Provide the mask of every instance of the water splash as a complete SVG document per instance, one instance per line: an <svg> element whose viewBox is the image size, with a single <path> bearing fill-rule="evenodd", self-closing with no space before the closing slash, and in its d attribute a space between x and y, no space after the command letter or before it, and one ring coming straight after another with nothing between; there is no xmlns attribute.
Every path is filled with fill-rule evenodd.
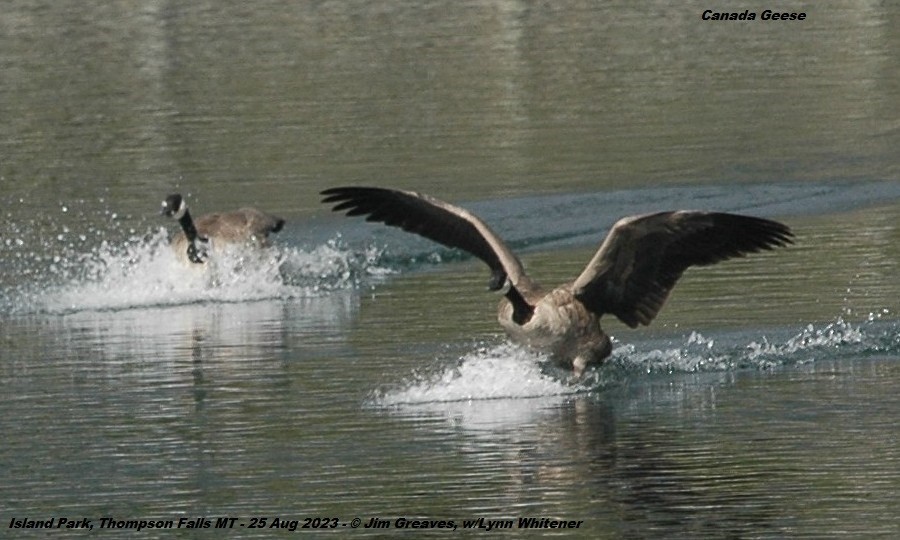
<svg viewBox="0 0 900 540"><path fill-rule="evenodd" d="M515 399L573 395L586 389L580 384L569 384L552 368L545 366L547 360L529 350L507 343L494 346L483 346L461 357L455 365L434 373L415 374L402 387L376 391L370 398L371 405L386 407L480 400Z"/></svg>
<svg viewBox="0 0 900 540"><path fill-rule="evenodd" d="M810 362L826 358L855 357L867 354L897 353L900 349L900 333L897 322L884 321L876 314L872 314L866 321L856 324L840 318L823 326L808 324L798 333L784 338L763 336L749 339L745 332L713 339L696 332L691 333L680 346L641 351L636 344L623 345L614 349L612 357L608 363L612 369L626 372L637 371L648 373L681 373L721 371L749 368L754 369L767 369Z"/></svg>
<svg viewBox="0 0 900 540"><path fill-rule="evenodd" d="M344 247L339 236L310 249L277 244L268 250L225 249L217 251L205 266L185 266L170 247L166 230L160 228L140 236L134 235L120 242L104 241L92 248L83 245L81 238L64 243L65 237L58 239L60 246L44 246L43 252L54 255L32 255L19 253L13 260L21 280L5 290L0 297L0 312L61 314L86 310L110 310L207 302L236 302L316 296L331 291L357 287L365 280L382 276L392 271L379 265L380 251L374 248L358 251ZM17 249L23 245L11 241L10 246Z"/></svg>
<svg viewBox="0 0 900 540"><path fill-rule="evenodd" d="M855 358L862 354L900 354L900 324L896 321L881 321L871 317L858 325L840 319L820 327L810 324L797 333L782 339L750 336L745 332L708 337L694 331L675 347L650 347L641 351L641 343L617 344L610 359L600 368L590 371L579 381L570 380L568 373L551 365L545 357L509 343L481 347L460 357L453 366L423 374L413 374L398 387L377 390L370 395L369 406L398 408L444 407L448 404L491 400L552 399L559 401L587 392L596 392L639 374L721 372L743 369L767 369L841 357Z"/></svg>

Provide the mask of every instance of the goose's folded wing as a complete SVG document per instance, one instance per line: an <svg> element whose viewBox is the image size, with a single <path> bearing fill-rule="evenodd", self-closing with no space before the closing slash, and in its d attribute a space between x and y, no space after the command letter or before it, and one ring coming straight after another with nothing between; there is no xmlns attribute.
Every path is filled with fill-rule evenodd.
<svg viewBox="0 0 900 540"><path fill-rule="evenodd" d="M285 223L284 219L269 214L252 207L242 208L235 213L241 214L246 222L248 228L254 235L263 236L281 231Z"/></svg>
<svg viewBox="0 0 900 540"><path fill-rule="evenodd" d="M502 285L502 278L507 276L515 287L522 286L527 279L520 262L499 237L479 218L464 209L426 195L414 192L370 187L338 187L322 191L323 203L334 204L333 211L346 211L347 216L366 216L366 221L379 222L414 233L449 247L461 249L479 258L489 266L494 276L492 282L496 288Z"/></svg>
<svg viewBox="0 0 900 540"><path fill-rule="evenodd" d="M283 228L284 220L266 213L254 208L242 208L236 211L230 212L206 214L196 219L195 224L201 235L213 237L230 242L235 242L248 240L254 237L265 239L271 233L277 233Z"/></svg>
<svg viewBox="0 0 900 540"><path fill-rule="evenodd" d="M589 309L598 314L611 313L631 327L648 324L655 318L678 279L689 266L710 265L727 259L790 244L793 235L789 228L781 223L765 219L724 213L676 211L623 218L615 224L586 268L573 284L574 295Z"/></svg>

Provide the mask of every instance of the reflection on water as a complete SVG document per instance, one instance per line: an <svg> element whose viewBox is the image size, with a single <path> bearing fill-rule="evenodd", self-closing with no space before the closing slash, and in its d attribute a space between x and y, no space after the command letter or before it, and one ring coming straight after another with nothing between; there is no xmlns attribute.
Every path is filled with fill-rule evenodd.
<svg viewBox="0 0 900 540"><path fill-rule="evenodd" d="M43 2L7 1L0 24L0 409L0 519L69 516L176 519L182 516L315 516L449 519L543 517L586 521L576 533L589 538L895 537L900 461L897 435L900 286L897 84L898 14L883 4L810 5L804 24L716 24L700 21L703 2L455 2L234 2ZM631 213L680 207L736 211L782 219L797 231L797 244L774 253L687 272L654 325L636 332L604 320L617 342L610 364L580 383L568 382L539 358L502 341L481 263L399 232L325 214L317 191L346 183L412 188L470 206L504 236L542 283L559 284L577 275L614 219ZM185 273L168 250L157 202L177 188L207 212L253 205L289 219L273 250L256 262L234 253L209 273Z"/></svg>
<svg viewBox="0 0 900 540"><path fill-rule="evenodd" d="M391 413L409 423L427 440L438 428L423 418L440 419L454 435L444 437L459 444L455 450L469 463L466 480L470 486L491 486L492 511L505 515L527 514L534 506L567 515L573 507L589 507L594 523L615 523L611 537L728 537L749 534L777 537L799 529L812 536L829 536L838 525L844 533L890 534L897 522L887 517L900 477L893 468L898 457L889 410L899 404L893 390L897 362L880 360L819 362L789 373L733 372L632 380L609 388L601 395L584 395L560 399L463 401L400 407ZM830 506L834 515L808 504L811 499ZM478 505L478 489L469 489L466 495ZM772 386L783 389L772 396Z"/></svg>
<svg viewBox="0 0 900 540"><path fill-rule="evenodd" d="M356 300L351 294L337 293L327 297L233 303L215 303L117 311L85 311L59 316L25 316L6 319L3 331L4 341L7 345L6 366L8 378L49 376L53 380L62 374L62 381L81 380L88 383L133 385L156 384L190 386L189 371L196 376L197 370L213 369L220 375L234 371L234 376L275 359L285 360L288 351L319 355L342 346L345 340L346 327L357 309Z"/></svg>

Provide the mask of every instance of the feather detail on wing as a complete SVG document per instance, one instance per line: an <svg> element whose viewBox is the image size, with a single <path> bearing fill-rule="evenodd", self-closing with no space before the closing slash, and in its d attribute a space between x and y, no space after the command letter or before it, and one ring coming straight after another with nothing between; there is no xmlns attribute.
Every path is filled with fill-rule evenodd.
<svg viewBox="0 0 900 540"><path fill-rule="evenodd" d="M423 194L407 191L369 187L338 187L322 191L323 203L334 204L333 211L345 211L347 216L365 216L367 221L378 222L414 233L449 247L461 249L477 257L486 263L492 271L491 289L499 289L507 276L518 290L531 288L531 283L525 274L521 263L505 244L481 219L464 209Z"/></svg>
<svg viewBox="0 0 900 540"><path fill-rule="evenodd" d="M573 293L588 309L598 314L611 313L631 327L648 324L656 317L681 274L690 266L710 265L727 259L791 244L793 235L787 226L767 219L724 213L676 211L623 218L615 224L586 268L573 284Z"/></svg>

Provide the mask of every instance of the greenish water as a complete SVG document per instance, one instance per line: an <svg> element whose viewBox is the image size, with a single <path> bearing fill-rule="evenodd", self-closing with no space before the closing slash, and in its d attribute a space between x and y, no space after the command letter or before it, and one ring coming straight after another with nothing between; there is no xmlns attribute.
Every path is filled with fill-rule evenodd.
<svg viewBox="0 0 900 540"><path fill-rule="evenodd" d="M807 21L751 24L701 21L706 4L658 2L426 2L41 2L18 0L5 4L0 23L0 389L0 536L12 536L11 519L74 518L130 520L238 517L234 537L265 538L275 531L250 529L251 519L335 517L345 536L392 536L399 518L454 521L463 537L464 520L536 518L584 521L574 534L587 538L894 538L900 530L895 498L900 489L900 318L900 218L898 13L881 4L806 5ZM671 208L717 209L781 219L795 229L795 246L686 273L653 326L635 331L604 318L617 343L611 361L580 384L566 384L540 358L506 344L494 319L497 296L486 291L488 271L476 260L398 231L333 215L319 203L319 190L349 183L418 189L467 206L509 241L537 280L550 286L576 277L612 223L622 215ZM165 242L173 226L157 215L161 198L179 189L198 214L250 204L287 218L288 226L261 260L226 255L204 274L180 267ZM390 530L349 529L352 518L389 520ZM522 531L515 520L514 535L563 534L551 529ZM134 530L105 530L106 537L135 537ZM171 531L141 531L144 537L170 537ZM180 536L219 536L213 528Z"/></svg>

